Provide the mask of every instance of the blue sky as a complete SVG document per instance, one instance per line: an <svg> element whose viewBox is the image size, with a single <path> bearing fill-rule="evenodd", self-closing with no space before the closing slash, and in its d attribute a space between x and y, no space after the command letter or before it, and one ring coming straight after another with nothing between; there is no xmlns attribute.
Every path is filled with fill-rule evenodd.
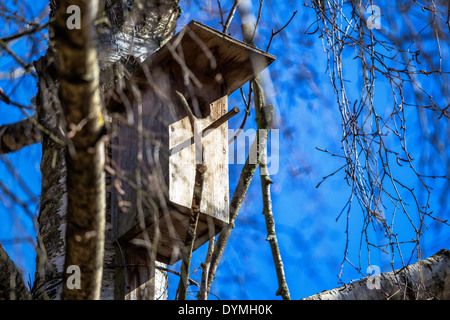
<svg viewBox="0 0 450 320"><path fill-rule="evenodd" d="M269 68L274 90L271 99L276 107L276 127L280 132L280 167L278 173L272 176L273 211L288 284L292 298L297 299L337 286L346 243L346 213L337 219L351 193L342 175L337 174L316 188L322 178L339 168L343 163L316 149L316 147L338 152L340 148L341 130L340 116L327 72L327 58L318 35L307 35L306 31L314 19L313 12L295 1L278 2L266 0L260 24L260 32L255 40L258 46L265 49L268 43L271 28L278 29L289 19L294 10L298 10L297 15L283 33L274 38L270 52L278 58ZM246 199L242 206L212 289L214 294L223 299L276 299L277 283L262 213L261 188L258 169L254 177ZM0 241L35 236L32 220L21 207L14 203L4 192L0 192ZM6 156L35 195L39 197L40 187L39 163L41 154L40 145L34 145ZM362 213L356 202L350 212L348 259L365 273L368 266L367 249L360 245ZM11 244L7 241L3 244L12 258L24 271L26 279L34 277L34 244L28 241ZM36 92L35 81L30 75L12 81L0 80L0 87L16 101L27 105ZM428 220L428 228L423 237L424 258L449 245L450 231L446 226L440 227ZM178 23L179 29L193 19L220 30L219 16L199 11L195 1L181 0L180 5L184 11ZM28 209L33 213L37 212L37 203L31 201L9 172L4 162L0 160L0 178L24 202L29 201ZM18 41L12 48L27 62L39 56L46 47L30 49L30 42ZM16 121L24 117L15 107L0 102L1 114L0 125ZM377 82L377 107L390 106L389 89L381 77ZM390 256L371 249L371 263L379 266L381 272L390 271ZM346 63L347 78L356 86L349 91L357 97L358 87L356 63L351 55ZM404 239L411 239L414 235L407 220L398 214L395 230ZM410 152L419 156L427 147L421 141L417 131L412 130L410 137ZM242 165L230 164L230 199L238 179ZM363 277L347 262L341 280L348 282ZM33 6L28 6L24 16L35 17L40 13L47 1L33 1ZM205 257L206 245L194 252L192 270L198 267ZM230 28L231 36L241 39L238 12ZM12 65L11 58L4 54L0 58L1 72L9 71ZM243 109L239 91L230 96L229 105ZM173 298L178 280L177 276L169 275L170 285L169 298ZM439 207L439 196L431 199L432 207L448 217L448 209ZM412 185L417 186L417 181L404 169L398 167L399 173ZM417 112L412 108L406 110L412 127L417 125ZM231 128L237 128L242 120L242 112L228 123ZM385 241L379 233L370 232L373 241L379 243ZM443 188L442 180L431 181L437 193ZM16 30L2 28L1 37L11 34ZM254 128L252 112L246 128ZM202 270L197 270L191 277L198 280ZM216 1L205 1L207 6L215 7ZM405 244L405 257L411 249ZM431 172L436 167L424 167ZM179 263L173 267L178 271Z"/></svg>
<svg viewBox="0 0 450 320"><path fill-rule="evenodd" d="M2 155L2 161L0 161L0 172L1 182L11 190L22 202L27 204L27 211L2 191L0 191L0 240L6 250L17 266L23 270L25 281L34 279L35 257L35 231L33 218L38 211L38 205L36 201L40 192L40 170L39 166L41 154L41 144L36 144L10 154ZM9 73L14 71L17 66L11 57L3 51L0 56L0 68L2 75L0 81L0 86L12 100L23 105L31 105L30 101L35 95L37 91L36 80L31 76L19 77L11 81L7 78ZM45 44L40 44L41 48L28 39L8 43L23 61L30 62L39 57ZM26 116L16 107L0 102L1 113L0 124L11 123L22 119ZM30 19L38 17L44 7L44 3L34 2L33 6L26 5L26 11L18 12L19 16ZM6 24L3 19L0 23L2 32L1 37L13 34L18 30L14 24ZM25 190L14 176L19 174L20 180L24 181L26 185ZM16 172L11 172L6 164L9 160ZM8 0L6 6L12 3ZM34 196L30 197L29 190Z"/></svg>

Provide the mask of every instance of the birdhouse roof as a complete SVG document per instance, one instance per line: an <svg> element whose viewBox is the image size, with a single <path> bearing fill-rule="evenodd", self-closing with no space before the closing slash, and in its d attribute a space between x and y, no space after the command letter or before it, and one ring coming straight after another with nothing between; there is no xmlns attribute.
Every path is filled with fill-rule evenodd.
<svg viewBox="0 0 450 320"><path fill-rule="evenodd" d="M206 82L215 81L223 84L227 96L253 78L274 61L276 57L265 52L196 21L191 21L176 35L157 51L145 60L135 72L134 77L145 77L145 69L164 64L178 64L181 68L182 72L189 76L191 82L198 86Z"/></svg>

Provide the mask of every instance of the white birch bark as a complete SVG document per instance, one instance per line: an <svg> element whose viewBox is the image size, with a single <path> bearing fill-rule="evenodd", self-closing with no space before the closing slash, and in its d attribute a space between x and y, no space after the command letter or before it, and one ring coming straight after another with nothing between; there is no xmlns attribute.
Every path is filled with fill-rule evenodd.
<svg viewBox="0 0 450 320"><path fill-rule="evenodd" d="M443 249L431 257L399 270L370 276L359 281L346 286L319 293L309 297L303 300L418 300L435 299L446 300L450 299L450 251Z"/></svg>

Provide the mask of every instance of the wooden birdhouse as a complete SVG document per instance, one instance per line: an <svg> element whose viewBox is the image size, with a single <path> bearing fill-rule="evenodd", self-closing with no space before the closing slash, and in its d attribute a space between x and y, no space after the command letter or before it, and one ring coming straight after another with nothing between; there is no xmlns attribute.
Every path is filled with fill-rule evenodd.
<svg viewBox="0 0 450 320"><path fill-rule="evenodd" d="M230 94L254 77L275 60L273 56L197 22L192 21L160 49L142 63L127 77L118 83L110 95L109 108L119 113L114 119L116 132L111 145L111 157L117 183L112 197L111 206L114 237L123 245L142 246L156 250L156 259L162 263L172 264L181 259L181 248L183 248L193 197L197 159L196 144L193 140L193 122L200 134L202 150L201 158L207 169L204 175L194 250L216 235L229 221L228 132L227 120L237 112L236 107L229 111L227 99Z"/></svg>

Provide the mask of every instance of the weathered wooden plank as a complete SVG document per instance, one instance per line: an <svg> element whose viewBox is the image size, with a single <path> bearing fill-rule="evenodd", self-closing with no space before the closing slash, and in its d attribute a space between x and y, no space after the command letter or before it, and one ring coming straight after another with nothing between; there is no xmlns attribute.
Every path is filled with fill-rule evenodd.
<svg viewBox="0 0 450 320"><path fill-rule="evenodd" d="M151 261L149 253L147 249L128 245L120 248L116 252L116 285L117 289L115 298L118 300L155 300L155 263Z"/></svg>
<svg viewBox="0 0 450 320"><path fill-rule="evenodd" d="M204 183L200 208L200 212L221 220L227 223L229 219L228 212L228 131L228 125L225 123L218 128L212 129L210 134L202 138L202 142L204 155L204 159L207 169L204 176ZM189 208L191 207L194 186L195 168L195 145L193 144L179 151L175 148L188 139L192 138L193 135L189 119L186 117L174 123L169 126L169 149L175 150L169 159L169 199L172 203ZM209 105L212 113L206 119L195 119L199 130L203 130L227 112L227 95Z"/></svg>
<svg viewBox="0 0 450 320"><path fill-rule="evenodd" d="M201 202L200 205L200 212L204 213L227 223L229 222L228 205L229 188L228 184L228 123L224 123L218 128L213 130L210 134L203 138L204 154L207 170L204 175L204 182ZM207 119L202 119L201 127L205 128L215 120L227 112L227 95L216 101L211 104L211 120Z"/></svg>

